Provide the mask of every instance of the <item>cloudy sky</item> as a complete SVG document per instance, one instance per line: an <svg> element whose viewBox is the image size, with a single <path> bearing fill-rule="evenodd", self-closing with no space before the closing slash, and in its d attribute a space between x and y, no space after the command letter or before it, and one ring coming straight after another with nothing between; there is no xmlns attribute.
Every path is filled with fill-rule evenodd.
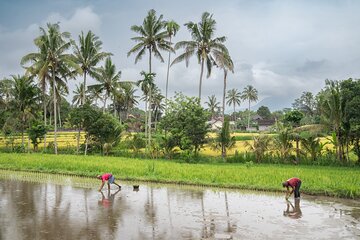
<svg viewBox="0 0 360 240"><path fill-rule="evenodd" d="M303 91L309 91L315 94L324 86L324 79L335 79L359 78L360 74L360 1L353 0L323 1L257 0L251 1L229 0L225 1L213 0L183 0L179 1L159 0L124 0L120 1L110 0L54 0L50 1L32 0L2 0L0 4L0 79L13 74L20 74L24 72L20 65L21 57L36 50L32 40L40 34L39 27L45 27L46 23L60 22L61 30L70 32L76 41L81 31L92 30L103 41L103 50L114 53L113 61L122 73L122 80L140 80L139 72L148 69L146 55L139 64L134 64L134 56L127 57L127 53L134 44L130 38L136 35L129 30L132 25L140 25L149 10L153 8L167 20L176 20L182 27L173 41L190 40L190 35L183 24L189 21L198 22L204 10L212 13L217 23L216 36L227 36L226 43L235 65L235 73L228 76L228 89L235 88L241 92L246 85L253 85L259 92L259 102L252 105L266 104L272 110L290 107L294 99L299 97ZM191 96L197 96L200 71L200 66L194 58L187 69L184 62L171 67L169 89L171 97L176 91ZM203 80L202 97L205 102L208 96L215 94L220 102L222 97L223 76L221 71L214 69L211 77ZM166 64L154 59L153 71L157 73L156 83L165 95ZM68 82L71 89L82 80L80 79ZM240 108L247 107L244 102ZM92 79L89 84L95 83Z"/></svg>

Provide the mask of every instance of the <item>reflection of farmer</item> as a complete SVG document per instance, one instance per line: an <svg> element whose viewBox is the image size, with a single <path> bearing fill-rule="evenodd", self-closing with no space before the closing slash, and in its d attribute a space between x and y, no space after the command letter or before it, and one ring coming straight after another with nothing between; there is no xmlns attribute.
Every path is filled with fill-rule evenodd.
<svg viewBox="0 0 360 240"><path fill-rule="evenodd" d="M301 185L301 180L298 178L294 178L296 177L292 178L291 178L286 181L282 183L283 187L286 187L287 189L287 191L285 197L287 200L290 197L293 192L294 192L294 195L295 199L298 198L300 198L300 194L299 190ZM290 192L289 187L291 187L291 191Z"/></svg>
<svg viewBox="0 0 360 240"><path fill-rule="evenodd" d="M102 182L102 183L98 191L101 191L105 183L106 180L107 182L109 191L110 189L110 184L114 184L118 186L120 188L122 187L115 182L115 177L110 173L106 173L102 175L97 175L97 178L103 181Z"/></svg>
<svg viewBox="0 0 360 240"><path fill-rule="evenodd" d="M102 196L101 204L105 207L107 208L108 207L113 203L115 196L121 189L118 189L115 193L111 194L110 195L110 190L108 191L107 198L105 196L103 193L104 192L101 192ZM100 204L100 201L99 202Z"/></svg>
<svg viewBox="0 0 360 240"><path fill-rule="evenodd" d="M300 207L300 199L298 198L299 199L295 199L295 207L292 205L290 201L287 201L287 208L283 213L284 216L287 216L291 218L296 219L301 218L302 214ZM290 206L293 209L291 210L290 211Z"/></svg>

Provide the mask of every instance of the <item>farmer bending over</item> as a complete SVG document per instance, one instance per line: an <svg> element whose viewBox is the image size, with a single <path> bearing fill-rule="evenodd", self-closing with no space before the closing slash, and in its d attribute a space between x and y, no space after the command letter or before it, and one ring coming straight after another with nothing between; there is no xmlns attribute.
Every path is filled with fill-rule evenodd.
<svg viewBox="0 0 360 240"><path fill-rule="evenodd" d="M300 194L299 190L301 185L301 180L298 178L297 178L293 177L295 178L291 178L286 181L282 183L282 186L287 188L287 191L285 197L286 200L290 197L293 192L294 192L294 198L300 198ZM291 187L292 188L290 192L289 187Z"/></svg>
<svg viewBox="0 0 360 240"><path fill-rule="evenodd" d="M118 186L120 188L122 187L115 182L115 177L110 173L106 173L102 175L97 175L97 178L103 181L102 182L102 183L98 191L100 192L102 189L105 183L106 180L107 182L109 191L110 189L110 184L114 184Z"/></svg>

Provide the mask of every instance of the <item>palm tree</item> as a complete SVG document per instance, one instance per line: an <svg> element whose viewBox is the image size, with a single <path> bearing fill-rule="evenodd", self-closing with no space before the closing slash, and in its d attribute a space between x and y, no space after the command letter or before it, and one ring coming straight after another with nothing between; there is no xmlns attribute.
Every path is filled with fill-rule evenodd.
<svg viewBox="0 0 360 240"><path fill-rule="evenodd" d="M199 23L189 22L185 24L185 25L191 34L193 40L187 41L181 41L175 44L175 50L182 48L184 48L184 53L179 56L175 58L171 65L183 61L185 61L187 67L188 67L190 56L196 55L199 63L201 67L199 85L199 100L201 103L201 96L202 80L205 63L207 67L207 77L211 76L211 71L214 60L214 55L219 55L224 52L227 53L228 51L226 47L222 44L226 41L226 37L222 36L223 37L212 38L215 32L216 22L208 12L203 12L201 20Z"/></svg>
<svg viewBox="0 0 360 240"><path fill-rule="evenodd" d="M223 97L222 106L222 117L224 120L225 105L226 93L227 81L227 77L228 71L234 73L234 67L233 62L229 54L227 53L222 53L215 56L215 61L217 66L223 69L224 75Z"/></svg>
<svg viewBox="0 0 360 240"><path fill-rule="evenodd" d="M247 128L249 129L250 125L250 103L253 101L257 101L258 99L258 93L256 89L253 86L249 85L245 87L242 93L241 98L243 100L248 100L248 124Z"/></svg>
<svg viewBox="0 0 360 240"><path fill-rule="evenodd" d="M233 105L233 119L235 122L235 110L236 104L238 107L241 103L241 93L236 90L238 89L230 89L232 90L228 90L226 98L227 100L226 104L230 106Z"/></svg>
<svg viewBox="0 0 360 240"><path fill-rule="evenodd" d="M121 112L124 112L126 121L128 118L128 114L129 110L133 108L133 107L139 103L136 99L139 97L135 95L136 89L134 89L133 84L129 83L125 83L121 85L121 91L118 91L115 97L115 104L114 106L119 114L119 118L121 119L120 114L121 116Z"/></svg>
<svg viewBox="0 0 360 240"><path fill-rule="evenodd" d="M150 145L151 137L151 110L148 110L148 102L150 106L151 98L151 93L154 88L155 88L154 77L157 75L154 73L147 73L143 71L140 73L143 77L143 79L138 81L137 84L141 89L143 91L145 103L145 133L148 137L148 146ZM148 127L147 125L148 122Z"/></svg>
<svg viewBox="0 0 360 240"><path fill-rule="evenodd" d="M85 37L83 31L79 37L79 45L74 44L74 51L75 59L76 63L80 65L82 70L84 80L83 81L83 89L81 105L85 103L87 85L86 84L86 78L87 74L94 78L98 75L96 73L97 69L96 67L102 59L112 54L111 53L101 52L102 43L96 35L89 30Z"/></svg>
<svg viewBox="0 0 360 240"><path fill-rule="evenodd" d="M174 51L170 44L170 42L165 40L168 36L167 30L164 30L165 23L166 22L162 20L164 15L160 15L158 19L155 10L151 9L148 13L144 20L142 25L133 25L131 28L132 31L140 35L141 36L130 38L138 43L127 53L128 58L132 54L136 54L135 63L142 59L143 55L148 51L149 55L149 73L152 73L152 55L164 62L164 60L159 50L170 51Z"/></svg>
<svg viewBox="0 0 360 240"><path fill-rule="evenodd" d="M210 95L212 96L208 97L208 102L206 102L204 103L208 106L209 112L211 113L211 117L212 119L215 115L216 111L218 108L220 103L216 101L218 100L216 99L215 95Z"/></svg>
<svg viewBox="0 0 360 240"><path fill-rule="evenodd" d="M75 106L79 106L83 105L83 101L85 98L83 96L84 92L85 94L84 87L84 83L80 83L79 85L76 85L76 89L73 91L74 95L72 101L72 102Z"/></svg>
<svg viewBox="0 0 360 240"><path fill-rule="evenodd" d="M13 101L12 107L15 108L11 111L19 118L21 124L22 146L24 146L24 132L30 119L34 118L36 114L37 110L36 106L37 106L40 94L40 91L34 83L32 79L26 76L17 76L13 75L12 78L14 88L12 89Z"/></svg>
<svg viewBox="0 0 360 240"><path fill-rule="evenodd" d="M227 150L232 148L235 146L236 142L235 136L231 136L230 132L229 117L226 117L223 122L223 125L220 132L217 134L214 146L212 147L215 149L220 149L221 151L222 158L225 159L227 154Z"/></svg>
<svg viewBox="0 0 360 240"><path fill-rule="evenodd" d="M30 61L37 62L35 61L41 62L40 66L37 71L42 82L48 77L54 83L61 78L66 80L66 78L70 76L69 73L73 73L73 69L79 72L80 70L77 65L74 61L74 57L66 52L71 46L70 33L66 32L60 32L60 28L59 24L53 24L47 23L47 30L41 27L40 26L41 36L35 39L35 44L39 49L39 53L31 53L27 55L22 59L22 63ZM57 154L57 108L56 95L57 94L53 94L54 114L54 146L55 154ZM56 84L52 84L53 90L54 93L56 92Z"/></svg>
<svg viewBox="0 0 360 240"><path fill-rule="evenodd" d="M14 81L10 79L4 79L0 81L0 94L2 98L5 108L5 110L8 106L8 102L9 103L13 96L12 97L12 93L14 86Z"/></svg>
<svg viewBox="0 0 360 240"><path fill-rule="evenodd" d="M111 58L107 57L105 61L105 65L98 70L98 74L96 78L96 79L99 83L99 84L92 85L88 87L92 89L94 88L98 90L99 91L104 93L104 99L103 112L105 112L106 104L108 98L114 97L114 94L119 86L120 86L120 82L121 71L117 72L116 67L112 62Z"/></svg>
<svg viewBox="0 0 360 240"><path fill-rule="evenodd" d="M172 43L172 37L175 36L178 31L179 31L180 27L175 21L172 20L165 23L165 27L169 38L170 46ZM169 51L168 56L167 76L166 81L166 89L165 100L165 104L167 104L168 94L168 87L169 75L170 63L171 55L171 51Z"/></svg>
<svg viewBox="0 0 360 240"><path fill-rule="evenodd" d="M165 107L163 103L164 96L161 93L159 88L155 86L151 93L151 101L150 103L151 111L154 112L154 117L155 131L156 133L157 127L157 123L160 117L162 112L164 111Z"/></svg>

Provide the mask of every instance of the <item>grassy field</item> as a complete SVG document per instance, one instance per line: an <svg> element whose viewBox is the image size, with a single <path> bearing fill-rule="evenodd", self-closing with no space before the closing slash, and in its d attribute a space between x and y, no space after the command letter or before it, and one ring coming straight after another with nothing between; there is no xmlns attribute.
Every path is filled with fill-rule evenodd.
<svg viewBox="0 0 360 240"><path fill-rule="evenodd" d="M114 157L88 156L62 155L32 154L14 154L0 153L0 169L46 172L47 173L56 173L77 175L82 176L93 176L105 172L111 172L119 179L189 184L235 188L277 191L284 191L280 184L285 180L294 176L301 178L303 182L301 189L304 193L351 198L360 198L360 168L304 166L254 164L190 164L161 160L145 160Z"/></svg>

